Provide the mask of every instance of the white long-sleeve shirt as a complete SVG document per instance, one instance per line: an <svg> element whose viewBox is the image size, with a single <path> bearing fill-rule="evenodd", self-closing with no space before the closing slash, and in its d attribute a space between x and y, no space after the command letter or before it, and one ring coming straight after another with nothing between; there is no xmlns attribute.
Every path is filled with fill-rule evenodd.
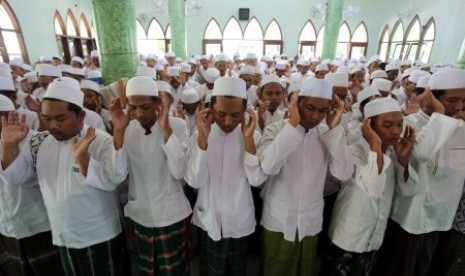
<svg viewBox="0 0 465 276"><path fill-rule="evenodd" d="M59 141L49 134L43 141L36 154L36 163L35 167L29 139L16 159L6 170L2 170L1 174L11 185L20 185L37 178L47 211L52 231L53 244L69 248L83 248L103 242L116 237L121 231L121 227L116 199L114 193L95 188L109 185L108 183L119 183L123 181L127 174L123 160L119 154L114 151L113 140L111 136L104 132L96 130L97 137L90 144L88 152L90 160L86 177L81 173L71 150L73 138L65 141ZM84 137L88 127L84 126L77 139Z"/></svg>
<svg viewBox="0 0 465 276"><path fill-rule="evenodd" d="M94 111L93 111L86 108L82 109L85 111L85 116L84 120L85 124L89 126L93 126L94 128L99 129L103 131L106 131L105 123L100 115Z"/></svg>
<svg viewBox="0 0 465 276"><path fill-rule="evenodd" d="M264 200L262 224L267 230L284 233L284 240L295 242L297 232L299 242L306 236L314 236L322 230L323 192L326 175L328 169L333 176L342 181L349 179L354 171L353 162L345 142L344 131L341 125L329 130L327 126L321 124L305 133L303 127L299 125L295 128L289 124L286 119L268 126L264 132L258 150L262 169L269 177L262 192L262 196Z"/></svg>
<svg viewBox="0 0 465 276"><path fill-rule="evenodd" d="M389 148L383 156L383 167L380 174L378 170L377 154L370 150L369 144L363 138L349 147L355 158L355 171L351 179L343 184L336 200L334 207L328 234L332 242L339 247L347 251L360 253L378 250L382 244L387 223L391 209L391 204L395 190L406 196L412 196L417 192L418 176L410 165L408 181L404 181L404 168L398 163L393 149Z"/></svg>
<svg viewBox="0 0 465 276"><path fill-rule="evenodd" d="M411 162L418 174L419 179L418 192L414 197L395 195L391 218L398 223L403 229L412 234L421 234L436 231L446 231L451 228L460 198L465 178L465 125L463 121L435 113L430 118L421 111L405 118L406 123L413 126L417 131L416 141L411 156Z"/></svg>
<svg viewBox="0 0 465 276"><path fill-rule="evenodd" d="M16 111L21 118L23 116L21 115L26 115L26 124L29 129L36 130L39 128L40 122L39 124L39 119L37 113L34 112L24 108L25 107L19 107Z"/></svg>
<svg viewBox="0 0 465 276"><path fill-rule="evenodd" d="M276 111L272 113L268 110L266 110L265 115L266 116L264 124L265 122L265 127L278 121L283 120L285 112L281 110L277 109ZM257 120L256 126L256 130L260 132L261 133L263 133L263 131L260 127L258 123L258 110L254 110L255 115Z"/></svg>
<svg viewBox="0 0 465 276"><path fill-rule="evenodd" d="M254 213L254 205L250 186L258 186L264 182L267 176L260 169L258 157L245 151L241 125L237 126L235 130L230 133L223 132L217 125L213 123L208 139L208 147L205 152L199 148L197 142L198 132L194 132L191 138L190 147L190 155L187 169L186 182L195 189L199 189L197 201L194 210L193 223L207 232L212 239L217 241L223 238L241 238L254 232L256 224ZM260 135L256 130L253 138L257 145Z"/></svg>

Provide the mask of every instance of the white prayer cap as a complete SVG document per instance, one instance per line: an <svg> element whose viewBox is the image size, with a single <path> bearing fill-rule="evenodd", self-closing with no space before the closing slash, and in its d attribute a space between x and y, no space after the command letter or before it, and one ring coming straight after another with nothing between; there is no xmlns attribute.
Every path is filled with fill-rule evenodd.
<svg viewBox="0 0 465 276"><path fill-rule="evenodd" d="M100 88L99 84L93 81L89 80L82 80L80 84L81 89L88 89L93 91L97 93L100 93Z"/></svg>
<svg viewBox="0 0 465 276"><path fill-rule="evenodd" d="M361 63L365 63L366 61L366 59L364 55L362 55L360 56L358 61Z"/></svg>
<svg viewBox="0 0 465 276"><path fill-rule="evenodd" d="M320 63L323 64L329 65L331 62L331 60L329 59L325 59Z"/></svg>
<svg viewBox="0 0 465 276"><path fill-rule="evenodd" d="M181 63L182 62L182 58L180 57L176 57L175 61L177 62L175 63Z"/></svg>
<svg viewBox="0 0 465 276"><path fill-rule="evenodd" d="M0 77L5 77L12 78L11 69L9 68L1 68L0 71Z"/></svg>
<svg viewBox="0 0 465 276"><path fill-rule="evenodd" d="M24 71L32 71L32 66L28 64L24 63L23 62L22 66L21 66Z"/></svg>
<svg viewBox="0 0 465 276"><path fill-rule="evenodd" d="M385 70L386 72L388 71L395 70L399 70L399 68L397 64L393 63L389 63L385 66Z"/></svg>
<svg viewBox="0 0 465 276"><path fill-rule="evenodd" d="M74 87L79 90L80 90L80 86L79 81L76 80L76 79L69 77L64 76L66 77L61 77L54 80L55 81L65 82L66 83Z"/></svg>
<svg viewBox="0 0 465 276"><path fill-rule="evenodd" d="M343 61L341 60L335 59L337 60L333 60L331 63L331 65L338 67L343 65Z"/></svg>
<svg viewBox="0 0 465 276"><path fill-rule="evenodd" d="M225 54L220 54L216 56L216 62L225 61L229 61L229 57Z"/></svg>
<svg viewBox="0 0 465 276"><path fill-rule="evenodd" d="M210 57L207 55L202 55L200 59L203 60L201 59L210 60Z"/></svg>
<svg viewBox="0 0 465 276"><path fill-rule="evenodd" d="M163 66L167 64L167 60L164 58L160 58L159 60L158 58L157 64L162 65Z"/></svg>
<svg viewBox="0 0 465 276"><path fill-rule="evenodd" d="M311 61L311 63L317 62L321 62L320 61L318 57L312 57L310 61Z"/></svg>
<svg viewBox="0 0 465 276"><path fill-rule="evenodd" d="M322 63L318 65L317 64L315 71L315 72L324 71L329 71L328 65L325 63L326 64Z"/></svg>
<svg viewBox="0 0 465 276"><path fill-rule="evenodd" d="M343 65L339 67L338 67L336 71L336 73L346 73L344 74L349 75L351 72L352 71L350 67L348 66Z"/></svg>
<svg viewBox="0 0 465 276"><path fill-rule="evenodd" d="M91 53L91 57L99 57L99 53L98 50L92 50Z"/></svg>
<svg viewBox="0 0 465 276"><path fill-rule="evenodd" d="M205 80L210 83L215 83L215 80L219 78L220 77L220 73L218 69L214 68L208 68L205 73Z"/></svg>
<svg viewBox="0 0 465 276"><path fill-rule="evenodd" d="M81 76L85 77L85 74L84 69L80 68L72 68L73 70L72 74L75 75Z"/></svg>
<svg viewBox="0 0 465 276"><path fill-rule="evenodd" d="M194 58L188 58L187 61L188 64L197 64L197 60Z"/></svg>
<svg viewBox="0 0 465 276"><path fill-rule="evenodd" d="M420 65L420 69L432 68L431 67L431 65L427 63L424 63Z"/></svg>
<svg viewBox="0 0 465 276"><path fill-rule="evenodd" d="M374 96L381 96L380 92L374 87L372 86L368 86L358 93L357 98L357 102L360 103L361 103L367 99L368 99Z"/></svg>
<svg viewBox="0 0 465 276"><path fill-rule="evenodd" d="M400 65L403 66L411 66L412 65L412 61L410 60L406 60L402 61Z"/></svg>
<svg viewBox="0 0 465 276"><path fill-rule="evenodd" d="M61 69L58 67L53 66L49 64L39 64L37 70L38 76L46 76L57 77L61 77L62 75Z"/></svg>
<svg viewBox="0 0 465 276"><path fill-rule="evenodd" d="M146 76L151 78L155 78L156 76L156 70L153 68L146 66L139 65L136 72L136 76Z"/></svg>
<svg viewBox="0 0 465 276"><path fill-rule="evenodd" d="M379 78L386 78L388 77L386 72L382 70L375 70L375 71L371 73L370 77L370 81L371 80Z"/></svg>
<svg viewBox="0 0 465 276"><path fill-rule="evenodd" d="M414 69L413 68L409 68L405 70L404 71L401 76L401 80L405 78L410 76Z"/></svg>
<svg viewBox="0 0 465 276"><path fill-rule="evenodd" d="M85 63L84 59L82 59L82 58L78 56L74 56L71 60L72 63L74 61L79 63L83 66Z"/></svg>
<svg viewBox="0 0 465 276"><path fill-rule="evenodd" d="M71 65L64 64L60 64L58 67L61 69L62 73L66 73L73 74L73 67L69 66Z"/></svg>
<svg viewBox="0 0 465 276"><path fill-rule="evenodd" d="M264 61L268 62L272 62L273 60L271 57L267 56L265 56L264 59Z"/></svg>
<svg viewBox="0 0 465 276"><path fill-rule="evenodd" d="M190 89L183 90L181 96L180 101L183 103L187 104L191 104L196 103L200 101L200 98L198 93L195 89L189 88Z"/></svg>
<svg viewBox="0 0 465 276"><path fill-rule="evenodd" d="M440 70L436 73L432 75L429 84L431 90L439 90L458 89L465 88L465 71L461 69L455 68L445 68Z"/></svg>
<svg viewBox="0 0 465 276"><path fill-rule="evenodd" d="M165 69L163 65L159 64L157 64L156 69L156 71L164 71Z"/></svg>
<svg viewBox="0 0 465 276"><path fill-rule="evenodd" d="M156 60L157 58L157 56L152 54L148 54L146 57L146 59L151 59Z"/></svg>
<svg viewBox="0 0 465 276"><path fill-rule="evenodd" d="M239 78L233 77L221 77L216 80L214 84L213 93L212 91L212 96L230 96L240 98L247 99L246 92L246 85L245 81Z"/></svg>
<svg viewBox="0 0 465 276"><path fill-rule="evenodd" d="M425 76L421 76L418 81L416 85L417 88L426 88L429 84L430 78L431 80L431 75L423 75Z"/></svg>
<svg viewBox="0 0 465 276"><path fill-rule="evenodd" d="M43 62L51 62L52 60L53 59L49 56L45 55L41 55L40 57L40 61Z"/></svg>
<svg viewBox="0 0 465 276"><path fill-rule="evenodd" d="M350 75L351 74L352 75L358 72L362 72L362 69L359 67L354 67L351 71Z"/></svg>
<svg viewBox="0 0 465 276"><path fill-rule="evenodd" d="M252 75L256 72L255 71L254 67L248 65L244 65L243 67L242 65L239 71L239 76L245 75L248 74Z"/></svg>
<svg viewBox="0 0 465 276"><path fill-rule="evenodd" d="M170 77L178 77L180 75L180 71L179 67L173 66L172 66L167 69L167 75Z"/></svg>
<svg viewBox="0 0 465 276"><path fill-rule="evenodd" d="M290 95L295 92L301 89L301 82L293 82L295 83L291 83L288 88L288 95Z"/></svg>
<svg viewBox="0 0 465 276"><path fill-rule="evenodd" d="M247 53L246 55L246 59L257 59L257 55L254 53Z"/></svg>
<svg viewBox="0 0 465 276"><path fill-rule="evenodd" d="M191 71L191 65L187 63L182 63L181 66L181 71L184 73L190 73Z"/></svg>
<svg viewBox="0 0 465 276"><path fill-rule="evenodd" d="M169 51L171 52L166 52L164 56L166 58L171 58L176 56L173 52Z"/></svg>
<svg viewBox="0 0 465 276"><path fill-rule="evenodd" d="M12 79L7 77L0 77L0 90L11 91L16 91L14 84Z"/></svg>
<svg viewBox="0 0 465 276"><path fill-rule="evenodd" d="M277 83L281 85L282 87L282 81L278 76L273 74L274 75L269 75L263 76L263 77L260 82L260 88L261 88L267 84L272 83Z"/></svg>
<svg viewBox="0 0 465 276"><path fill-rule="evenodd" d="M32 72L28 72L24 74L23 78L26 79L27 79L28 82L33 83L38 82L37 73L34 71L30 71Z"/></svg>
<svg viewBox="0 0 465 276"><path fill-rule="evenodd" d="M392 86L392 81L386 79L380 78L376 78L378 79L374 79L372 83L372 86L376 88L377 90L385 92L391 92Z"/></svg>
<svg viewBox="0 0 465 276"><path fill-rule="evenodd" d="M171 88L169 84L166 81L158 80L156 81L155 82L157 86L158 90L159 91L169 93L171 96L172 92L171 94Z"/></svg>
<svg viewBox="0 0 465 276"><path fill-rule="evenodd" d="M364 116L365 118L369 118L382 114L392 112L401 112L401 109L399 105L398 101L390 97L386 97L388 98L380 98L372 101L366 104L364 108Z"/></svg>
<svg viewBox="0 0 465 276"><path fill-rule="evenodd" d="M158 97L158 90L157 86L155 82L152 78L145 76L137 76L128 80L126 87L126 95L127 97L132 96L149 96Z"/></svg>
<svg viewBox="0 0 465 276"><path fill-rule="evenodd" d="M64 79L68 77L61 77L63 78L58 78L48 85L48 87L43 97L43 101L48 98L67 102L83 108L84 94L80 90L79 84L75 85L70 82L71 81ZM72 79L73 80L77 82L76 80Z"/></svg>
<svg viewBox="0 0 465 276"><path fill-rule="evenodd" d="M285 61L278 61L276 64L276 69L279 70L285 70L287 68L287 64L289 64Z"/></svg>
<svg viewBox="0 0 465 276"><path fill-rule="evenodd" d="M368 67L371 63L376 62L380 62L380 56L378 55L373 55L370 59L368 63Z"/></svg>
<svg viewBox="0 0 465 276"><path fill-rule="evenodd" d="M411 73L409 77L409 81L414 83L417 84L419 79L422 76L429 75L431 74L427 72L419 69L414 69Z"/></svg>
<svg viewBox="0 0 465 276"><path fill-rule="evenodd" d="M5 112L14 111L15 109L14 105L12 101L12 100L7 97L3 95L0 95L0 111Z"/></svg>
<svg viewBox="0 0 465 276"><path fill-rule="evenodd" d="M310 66L310 61L308 59L304 58L300 58L297 62L297 65L304 66Z"/></svg>
<svg viewBox="0 0 465 276"><path fill-rule="evenodd" d="M63 61L63 57L60 55L55 55L54 54L53 59L57 59L61 61Z"/></svg>
<svg viewBox="0 0 465 276"><path fill-rule="evenodd" d="M10 61L9 65L12 66L14 66L22 68L23 62L24 61L20 58L14 58Z"/></svg>
<svg viewBox="0 0 465 276"><path fill-rule="evenodd" d="M333 87L348 87L349 84L348 79L348 75L345 73L328 73L330 74L326 74L324 79L331 83Z"/></svg>
<svg viewBox="0 0 465 276"><path fill-rule="evenodd" d="M303 78L301 85L301 90L299 96L311 97L320 98L331 100L333 94L332 90L332 86L330 82L326 80L306 77L307 78Z"/></svg>
<svg viewBox="0 0 465 276"><path fill-rule="evenodd" d="M262 76L266 75L265 74L265 73L264 69L260 66L256 66L255 68L254 66L254 74L260 74Z"/></svg>
<svg viewBox="0 0 465 276"><path fill-rule="evenodd" d="M102 76L102 75L101 71L97 70L92 70L88 72L87 73L87 78L101 78Z"/></svg>
<svg viewBox="0 0 465 276"><path fill-rule="evenodd" d="M279 56L282 58L288 58L288 55L285 53L284 53Z"/></svg>

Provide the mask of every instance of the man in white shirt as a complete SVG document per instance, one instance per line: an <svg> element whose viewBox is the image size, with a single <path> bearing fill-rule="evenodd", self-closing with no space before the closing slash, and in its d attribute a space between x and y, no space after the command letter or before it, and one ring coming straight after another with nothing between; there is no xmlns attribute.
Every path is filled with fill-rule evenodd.
<svg viewBox="0 0 465 276"><path fill-rule="evenodd" d="M84 123L83 100L84 96L78 88L64 81L59 80L50 84L43 98L41 113L47 132L31 136L23 148L19 149L19 144L28 134L24 117L19 121L17 113L12 113L8 121L2 118L2 139L3 143L2 164L2 176L13 185L20 185L36 178L42 193L52 231L53 244L58 246L66 275L113 275L120 275L121 243L121 227L114 193L102 189L110 183L119 184L127 175L123 159L114 151L111 135L88 127Z"/></svg>
<svg viewBox="0 0 465 276"><path fill-rule="evenodd" d="M224 77L216 80L211 100L212 108L207 108L200 111L197 125L198 129L191 138L190 147L190 155L187 168L186 180L189 185L198 190L198 197L194 210L193 223L199 227L200 275L247 275L248 236L254 232L256 225L251 187L259 185L267 178L261 171L256 153L256 147L260 134L254 130L256 121L254 114L250 109L246 109L246 85L244 81L238 78ZM249 123L245 123L245 111L250 117Z"/></svg>
<svg viewBox="0 0 465 276"><path fill-rule="evenodd" d="M100 116L104 123L107 132L111 133L111 120L110 116L109 111L102 106L102 97L100 93L100 89L99 85L95 82L90 80L82 80L80 84L81 90L84 94L84 107L89 110L95 112ZM98 128L98 126L94 126Z"/></svg>
<svg viewBox="0 0 465 276"><path fill-rule="evenodd" d="M187 157L186 153L188 141L187 129L185 123L178 118L170 117L168 104L159 98L157 86L154 80L145 76L139 76L129 79L126 88L126 95L128 99L129 114L125 114L119 98L113 100L110 111L114 128L114 145L116 150L123 153L128 161L129 177L129 201L125 207L125 216L129 217L134 223L135 235L138 253L138 270L141 275L188 275L189 267L186 239L186 219L192 212L188 201L183 192L181 182L183 178ZM130 115L135 119L130 121Z"/></svg>
<svg viewBox="0 0 465 276"><path fill-rule="evenodd" d="M189 138L196 128L196 123L197 121L199 108L201 107L201 102L198 93L195 89L189 88L182 92L180 102L178 105L178 109L177 116L185 121L187 127Z"/></svg>
<svg viewBox="0 0 465 276"><path fill-rule="evenodd" d="M297 62L298 68L299 68L298 72L295 72L290 75L290 78L291 82L301 82L303 78L308 77L313 77L313 73L311 71L309 72L310 65L310 61L308 59L304 58L300 58Z"/></svg>
<svg viewBox="0 0 465 276"><path fill-rule="evenodd" d="M265 130L258 149L263 172L270 175L263 190L264 207L262 221L263 230L262 267L265 275L317 275L316 266L316 256L317 234L321 231L323 211L323 192L326 174L328 170L333 176L342 181L349 179L353 172L353 163L349 155L344 136L344 130L340 123L344 109L344 104L336 97L337 109L332 110L331 105L333 97L332 86L329 82L323 80L304 78L301 85L300 93L294 92L289 109L289 119L268 126ZM319 124L326 118L327 124Z"/></svg>
<svg viewBox="0 0 465 276"><path fill-rule="evenodd" d="M245 81L246 85L246 92L248 103L247 103L249 107L253 107L256 102L257 96L257 86L253 85L254 75L254 71L255 73L254 67L253 67L249 65L244 65L240 68L239 73L239 78L240 78Z"/></svg>
<svg viewBox="0 0 465 276"><path fill-rule="evenodd" d="M53 66L49 64L39 64L37 70L38 79L40 86L40 87L36 89L32 92L33 95L40 100L42 100L43 96L45 93L49 84L55 79L63 76L60 68L58 67Z"/></svg>
<svg viewBox="0 0 465 276"><path fill-rule="evenodd" d="M258 108L255 113L259 123L256 124L256 129L262 133L266 126L275 122L282 120L284 116L284 112L277 108L283 103L284 93L280 78L275 75L267 75L263 77L258 90Z"/></svg>

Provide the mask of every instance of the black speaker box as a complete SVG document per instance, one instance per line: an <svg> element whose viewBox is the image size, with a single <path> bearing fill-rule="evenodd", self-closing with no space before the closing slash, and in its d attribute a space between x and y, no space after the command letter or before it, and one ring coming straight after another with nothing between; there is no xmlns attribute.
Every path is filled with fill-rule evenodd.
<svg viewBox="0 0 465 276"><path fill-rule="evenodd" d="M239 11L239 20L249 20L249 15L250 9L248 8L240 8Z"/></svg>

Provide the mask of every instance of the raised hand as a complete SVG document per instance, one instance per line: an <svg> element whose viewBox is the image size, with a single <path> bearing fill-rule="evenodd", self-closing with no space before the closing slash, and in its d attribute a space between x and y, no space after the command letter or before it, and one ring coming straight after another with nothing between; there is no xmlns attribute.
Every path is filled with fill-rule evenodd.
<svg viewBox="0 0 465 276"><path fill-rule="evenodd" d="M2 124L1 137L2 143L7 146L8 144L17 146L23 139L25 139L29 131L29 130L26 124L26 115L22 115L20 119L17 111L13 111L8 114L8 118L2 116L1 120Z"/></svg>
<svg viewBox="0 0 465 276"><path fill-rule="evenodd" d="M298 95L300 92L301 91L297 91L292 94L288 109L289 122L293 127L297 127L300 122L300 117L298 105Z"/></svg>
<svg viewBox="0 0 465 276"><path fill-rule="evenodd" d="M198 137L198 143L199 147L203 150L207 150L207 145L208 137L210 133L211 129L211 126L213 122L213 117L211 113L211 109L207 108L203 109L199 113L197 121Z"/></svg>
<svg viewBox="0 0 465 276"><path fill-rule="evenodd" d="M444 114L445 110L445 109L441 102L437 99L435 97L432 93L428 86L427 87L421 98L421 106L426 114L430 115L434 112L441 113L439 114Z"/></svg>
<svg viewBox="0 0 465 276"><path fill-rule="evenodd" d="M121 100L118 96L111 101L109 110L114 130L120 130L124 131L128 125L130 120L130 116L129 114L125 114Z"/></svg>
<svg viewBox="0 0 465 276"><path fill-rule="evenodd" d="M171 127L169 123L169 110L170 108L168 102L165 98L161 98L161 106L158 118L159 125L161 126L164 135L165 141L169 141L168 140L172 133L172 131Z"/></svg>
<svg viewBox="0 0 465 276"><path fill-rule="evenodd" d="M79 142L77 137L74 138L72 143L71 148L73 155L76 159L88 157L88 152L89 146L91 143L96 137L95 128L91 126L87 129L87 131L84 137L83 137Z"/></svg>
<svg viewBox="0 0 465 276"><path fill-rule="evenodd" d="M420 101L421 98L416 95L417 94L412 94L409 99L406 100L405 104L406 108L404 111L405 114L408 115L415 113L416 113L420 110L421 106Z"/></svg>
<svg viewBox="0 0 465 276"><path fill-rule="evenodd" d="M382 143L381 140L377 134L372 128L370 124L371 123L371 119L364 119L362 122L362 134L365 139L369 144L372 151L381 151L381 147Z"/></svg>
<svg viewBox="0 0 465 276"><path fill-rule="evenodd" d="M244 138L253 138L253 135L255 130L256 122L257 120L254 111L247 107L246 112L249 116L249 120L246 124L245 119L245 113L242 121L242 125L241 127Z"/></svg>
<svg viewBox="0 0 465 276"><path fill-rule="evenodd" d="M40 114L41 109L40 104L37 100L33 99L29 94L25 99L26 107L27 105L28 109L38 114Z"/></svg>
<svg viewBox="0 0 465 276"><path fill-rule="evenodd" d="M407 126L404 131L404 135L403 136L400 140L398 144L395 145L395 150L397 157L398 161L404 168L408 166L408 164L410 153L414 145L416 136L415 131L411 126Z"/></svg>
<svg viewBox="0 0 465 276"><path fill-rule="evenodd" d="M177 112L176 117L181 118L183 121L185 118L185 114L183 108L182 103L179 102L177 106Z"/></svg>
<svg viewBox="0 0 465 276"><path fill-rule="evenodd" d="M336 95L333 96L333 100L337 105L336 109L330 110L326 116L327 124L329 127L331 129L335 127L340 124L343 115L345 111L345 106L344 102L340 100L340 98Z"/></svg>

